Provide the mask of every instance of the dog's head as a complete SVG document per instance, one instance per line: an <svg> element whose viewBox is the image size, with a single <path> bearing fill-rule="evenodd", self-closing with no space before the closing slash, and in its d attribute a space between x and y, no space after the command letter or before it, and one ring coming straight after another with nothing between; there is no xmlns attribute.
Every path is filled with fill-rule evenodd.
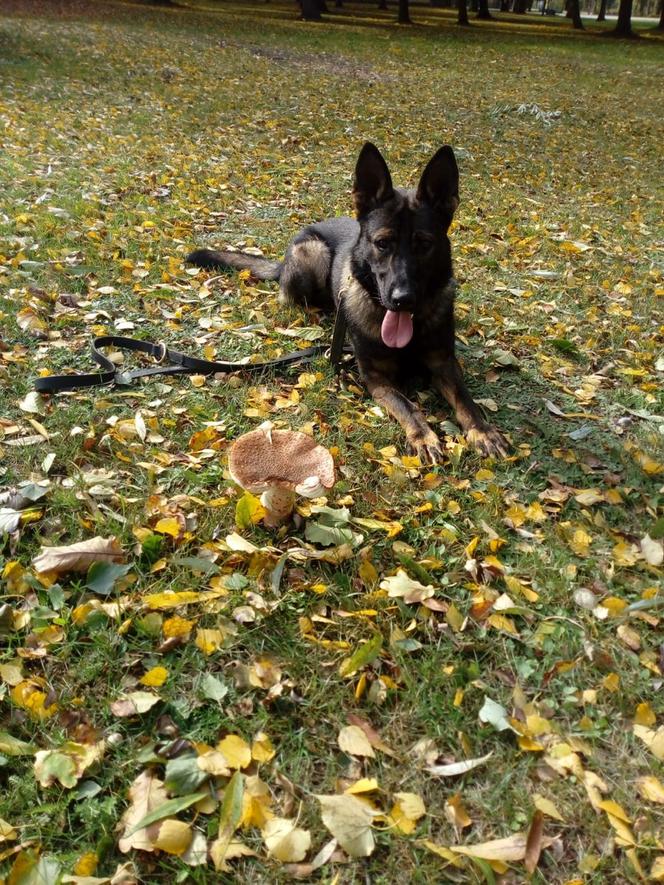
<svg viewBox="0 0 664 885"><path fill-rule="evenodd" d="M382 330L383 342L392 347L404 347L413 335L412 315L447 284L452 274L451 250L447 232L458 204L458 170L453 150L450 146L441 147L425 167L416 190L394 188L386 162L377 148L369 142L362 148L356 165L353 192L353 198L361 233L353 255L371 281L370 292L387 311Z"/></svg>

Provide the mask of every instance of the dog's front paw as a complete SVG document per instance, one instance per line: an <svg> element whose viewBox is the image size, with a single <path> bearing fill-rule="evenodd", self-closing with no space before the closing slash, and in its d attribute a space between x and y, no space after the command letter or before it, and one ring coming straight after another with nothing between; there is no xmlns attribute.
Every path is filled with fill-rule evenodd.
<svg viewBox="0 0 664 885"><path fill-rule="evenodd" d="M408 438L408 443L409 447L419 458L422 464L426 464L435 465L443 462L444 458L444 453L441 442L432 430L424 434L414 434Z"/></svg>
<svg viewBox="0 0 664 885"><path fill-rule="evenodd" d="M499 456L507 457L509 453L509 444L503 435L495 428L489 425L479 428L473 428L467 431L466 436L468 442L472 445L482 454L486 456Z"/></svg>

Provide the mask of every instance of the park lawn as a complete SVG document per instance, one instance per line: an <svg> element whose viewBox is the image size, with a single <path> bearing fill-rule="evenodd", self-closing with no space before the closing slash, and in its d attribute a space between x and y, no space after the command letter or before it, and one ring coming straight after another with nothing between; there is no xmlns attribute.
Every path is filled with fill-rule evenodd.
<svg viewBox="0 0 664 885"><path fill-rule="evenodd" d="M450 12L414 7L415 27L401 29L371 9L312 26L296 21L290 3L167 9L107 3L15 4L0 19L0 489L27 483L35 503L12 515L17 496L3 499L6 535L0 555L0 882L58 882L61 875L150 882L286 882L336 836L314 878L337 883L525 882L552 883L620 883L664 876L664 725L661 596L663 454L662 450L662 41L651 34L630 43L571 33L565 21L482 23L459 33ZM89 336L114 332L158 340L212 358L270 357L330 336L330 319L277 307L274 285L186 268L182 259L194 244L250 245L277 256L304 222L348 211L354 157L366 138L383 148L397 182L412 182L439 144L452 143L460 163L462 201L452 233L460 289L458 337L471 390L514 446L508 461L482 460L465 445L442 402L424 390L419 395L432 423L447 435L447 463L431 470L407 455L400 429L363 396L351 371L338 381L324 359L270 377L158 378L140 385L40 399L30 392L36 375L89 367ZM229 442L264 421L309 432L334 452L339 479L326 504L347 509L346 546L307 543L303 524L275 535L250 522L251 506L227 477ZM118 539L126 568L39 575L33 563L42 545L67 545L97 537ZM319 799L351 789L334 815L324 823ZM430 767L483 759L464 775L434 774ZM177 797L145 832L131 830L152 808ZM418 580L433 609L400 596ZM259 549L239 551L234 532Z"/></svg>

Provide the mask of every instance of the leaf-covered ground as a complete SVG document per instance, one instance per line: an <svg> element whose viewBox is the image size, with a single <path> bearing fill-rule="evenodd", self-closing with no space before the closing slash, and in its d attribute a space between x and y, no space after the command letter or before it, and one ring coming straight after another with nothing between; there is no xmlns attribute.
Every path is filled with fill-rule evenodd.
<svg viewBox="0 0 664 885"><path fill-rule="evenodd" d="M567 22L483 24L459 34L451 11L415 10L418 27L400 29L370 9L311 27L296 21L290 4L194 10L95 4L12 4L0 22L0 807L0 876L3 882L276 882L309 875L324 882L494 882L587 883L664 881L662 565L663 402L662 47L652 35L630 44L570 34ZM302 223L349 210L350 178L358 148L367 137L382 147L398 182L411 182L440 143L453 143L460 163L462 203L454 227L461 353L473 393L514 446L507 462L483 461L465 445L436 396L419 393L431 421L447 435L447 462L430 470L406 454L400 429L363 395L351 370L338 382L325 360L271 377L162 378L131 387L39 398L30 389L36 375L89 367L89 336L111 332L159 340L211 358L272 357L330 336L330 319L278 308L273 285L185 268L182 258L193 245L253 246L277 256ZM270 534L259 522L260 510L228 479L227 450L234 438L266 421L311 433L334 454L339 481L326 500L305 506L289 529Z"/></svg>

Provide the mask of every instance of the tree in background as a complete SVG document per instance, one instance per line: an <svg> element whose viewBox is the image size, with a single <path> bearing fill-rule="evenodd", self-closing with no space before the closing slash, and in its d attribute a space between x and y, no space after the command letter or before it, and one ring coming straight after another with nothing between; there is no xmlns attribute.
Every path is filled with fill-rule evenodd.
<svg viewBox="0 0 664 885"><path fill-rule="evenodd" d="M620 0L618 19L616 27L612 32L615 36L626 37L631 37L635 36L631 27L631 20L633 0Z"/></svg>
<svg viewBox="0 0 664 885"><path fill-rule="evenodd" d="M409 11L409 0L399 0L398 7L398 23L403 24L410 24L411 22Z"/></svg>
<svg viewBox="0 0 664 885"><path fill-rule="evenodd" d="M567 17L571 18L575 29L582 29L584 28L580 12L580 5L579 0L568 0L567 7Z"/></svg>
<svg viewBox="0 0 664 885"><path fill-rule="evenodd" d="M488 0L479 0L478 5L477 18L480 19L489 20L494 19L489 10Z"/></svg>
<svg viewBox="0 0 664 885"><path fill-rule="evenodd" d="M607 0L601 0L599 12L597 17L597 21L600 22L605 21L606 19Z"/></svg>
<svg viewBox="0 0 664 885"><path fill-rule="evenodd" d="M661 0L660 7L660 19L658 24L656 27L657 30L664 30L664 0Z"/></svg>
<svg viewBox="0 0 664 885"><path fill-rule="evenodd" d="M467 0L458 0L458 18L457 20L459 25L469 25L469 22L467 6Z"/></svg>

